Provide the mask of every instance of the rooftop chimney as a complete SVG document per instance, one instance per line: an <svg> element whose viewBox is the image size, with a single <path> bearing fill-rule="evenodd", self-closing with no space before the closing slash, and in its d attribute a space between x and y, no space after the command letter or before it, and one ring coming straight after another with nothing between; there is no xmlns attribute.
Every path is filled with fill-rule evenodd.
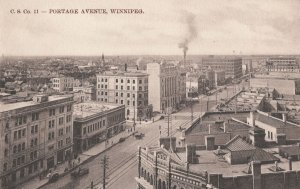
<svg viewBox="0 0 300 189"><path fill-rule="evenodd" d="M286 113L282 113L282 117L284 124L287 120L287 116Z"/></svg>
<svg viewBox="0 0 300 189"><path fill-rule="evenodd" d="M125 72L127 72L127 63L125 63Z"/></svg>

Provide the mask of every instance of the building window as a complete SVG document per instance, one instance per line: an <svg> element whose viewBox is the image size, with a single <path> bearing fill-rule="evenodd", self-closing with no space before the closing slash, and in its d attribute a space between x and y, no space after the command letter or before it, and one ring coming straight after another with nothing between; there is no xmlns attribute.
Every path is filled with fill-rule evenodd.
<svg viewBox="0 0 300 189"><path fill-rule="evenodd" d="M72 117L70 116L72 115L67 115L66 120L67 123L70 122Z"/></svg>
<svg viewBox="0 0 300 189"><path fill-rule="evenodd" d="M18 126L24 124L26 124L27 118L26 116L24 116L16 118L16 120L15 125Z"/></svg>
<svg viewBox="0 0 300 189"><path fill-rule="evenodd" d="M130 86L127 86L127 90L130 90Z"/></svg>
<svg viewBox="0 0 300 189"><path fill-rule="evenodd" d="M127 93L127 97L130 97L130 93Z"/></svg>
<svg viewBox="0 0 300 189"><path fill-rule="evenodd" d="M62 125L64 122L64 117L60 117L59 120L59 125Z"/></svg>
<svg viewBox="0 0 300 189"><path fill-rule="evenodd" d="M140 91L142 91L142 87L140 85L139 90Z"/></svg>
<svg viewBox="0 0 300 189"><path fill-rule="evenodd" d="M86 127L84 127L83 130L83 134L86 134Z"/></svg>
<svg viewBox="0 0 300 189"><path fill-rule="evenodd" d="M101 121L103 122L103 126L105 126L105 122L106 124L105 120Z"/></svg>
<svg viewBox="0 0 300 189"><path fill-rule="evenodd" d="M71 138L69 137L67 138L66 139L66 144L70 144L71 142Z"/></svg>
<svg viewBox="0 0 300 189"><path fill-rule="evenodd" d="M49 123L48 127L49 129L54 128L54 120L50 120Z"/></svg>
<svg viewBox="0 0 300 189"><path fill-rule="evenodd" d="M32 121L35 121L39 119L39 113L32 113Z"/></svg>
<svg viewBox="0 0 300 189"><path fill-rule="evenodd" d="M59 140L61 141L58 141L58 148L61 148L63 145L63 140Z"/></svg>
<svg viewBox="0 0 300 189"><path fill-rule="evenodd" d="M135 101L133 101L133 106L135 106Z"/></svg>
<svg viewBox="0 0 300 189"><path fill-rule="evenodd" d="M130 80L128 78L127 83L130 83Z"/></svg>
<svg viewBox="0 0 300 189"><path fill-rule="evenodd" d="M48 140L53 140L55 136L55 133L53 132L49 132L48 135Z"/></svg>
<svg viewBox="0 0 300 189"><path fill-rule="evenodd" d="M131 81L134 83L132 84L135 84L135 80Z"/></svg>
<svg viewBox="0 0 300 189"><path fill-rule="evenodd" d="M139 83L140 84L142 84L142 80L140 78Z"/></svg>
<svg viewBox="0 0 300 189"><path fill-rule="evenodd" d="M135 86L134 87L133 85L132 90L135 90Z"/></svg>
<svg viewBox="0 0 300 189"><path fill-rule="evenodd" d="M128 107L130 105L130 101L128 99L127 103Z"/></svg>
<svg viewBox="0 0 300 189"><path fill-rule="evenodd" d="M7 171L7 163L4 163L3 166L3 171Z"/></svg>
<svg viewBox="0 0 300 189"><path fill-rule="evenodd" d="M59 131L58 136L62 136L63 134L63 128L59 129Z"/></svg>
<svg viewBox="0 0 300 189"><path fill-rule="evenodd" d="M70 112L72 109L72 105L70 104L71 105L67 105L67 112Z"/></svg>
<svg viewBox="0 0 300 189"><path fill-rule="evenodd" d="M49 115L50 117L55 115L55 109L50 109L49 111Z"/></svg>
<svg viewBox="0 0 300 189"><path fill-rule="evenodd" d="M114 80L117 82L115 83L118 83L118 79Z"/></svg>
<svg viewBox="0 0 300 189"><path fill-rule="evenodd" d="M116 91L115 96L118 96L118 92L117 93Z"/></svg>
<svg viewBox="0 0 300 189"><path fill-rule="evenodd" d="M33 125L35 126L31 126L31 134L34 134L38 132L38 125Z"/></svg>
<svg viewBox="0 0 300 189"><path fill-rule="evenodd" d="M118 99L116 99L115 101L116 105L118 103Z"/></svg>
<svg viewBox="0 0 300 189"><path fill-rule="evenodd" d="M121 104L123 104L123 100L121 100Z"/></svg>
<svg viewBox="0 0 300 189"><path fill-rule="evenodd" d="M138 97L141 98L142 98L142 94L138 94Z"/></svg>
<svg viewBox="0 0 300 189"><path fill-rule="evenodd" d="M142 105L142 101L138 101L138 104L139 106Z"/></svg>
<svg viewBox="0 0 300 189"><path fill-rule="evenodd" d="M107 96L107 92L105 92L105 96Z"/></svg>
<svg viewBox="0 0 300 189"><path fill-rule="evenodd" d="M63 106L59 108L59 113L64 113L64 106Z"/></svg>
<svg viewBox="0 0 300 189"><path fill-rule="evenodd" d="M123 93L120 93L121 97L123 97Z"/></svg>
<svg viewBox="0 0 300 189"><path fill-rule="evenodd" d="M118 89L118 85L117 84L115 88Z"/></svg>
<svg viewBox="0 0 300 189"><path fill-rule="evenodd" d="M123 83L123 79L121 79L121 83Z"/></svg>
<svg viewBox="0 0 300 189"><path fill-rule="evenodd" d="M123 90L123 86L121 86L121 90Z"/></svg>

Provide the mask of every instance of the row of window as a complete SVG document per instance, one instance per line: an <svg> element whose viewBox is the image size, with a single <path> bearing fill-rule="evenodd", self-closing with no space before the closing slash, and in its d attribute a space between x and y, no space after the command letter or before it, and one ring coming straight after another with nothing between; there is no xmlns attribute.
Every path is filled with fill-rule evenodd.
<svg viewBox="0 0 300 189"><path fill-rule="evenodd" d="M99 88L103 89L107 89L107 85L103 85L102 83L102 85L98 84L98 88L101 89ZM147 91L148 90L148 86L144 86L144 90ZM119 90L119 86L117 84L115 87L116 90ZM142 91L143 90L142 86L139 86L139 91ZM123 86L121 84L120 89L121 90L125 90ZM131 90L130 86L127 86L127 90ZM132 90L135 91L135 86L132 86Z"/></svg>
<svg viewBox="0 0 300 189"><path fill-rule="evenodd" d="M107 121L103 120L101 121L100 121L91 125L84 127L83 128L83 135L87 133L94 132L92 131L98 130L103 127L105 127L106 123L106 122Z"/></svg>
<svg viewBox="0 0 300 189"><path fill-rule="evenodd" d="M101 82L108 82L108 79L106 78L101 78ZM138 80L140 85L141 84L143 83L143 80L141 79ZM124 83L124 80L126 79L120 79L120 83ZM132 81L129 79L127 79L127 83L130 83ZM133 79L132 82L134 85L136 82L136 80ZM119 83L119 79L115 79L115 82L118 83ZM147 83L148 83L148 79L145 79L144 82ZM98 79L98 82L100 82L100 79Z"/></svg>
<svg viewBox="0 0 300 189"><path fill-rule="evenodd" d="M14 131L14 140L17 140L22 138L26 136L26 128L22 128L24 129L20 129L16 131Z"/></svg>
<svg viewBox="0 0 300 189"><path fill-rule="evenodd" d="M25 150L25 141L24 143L16 145L13 146L13 151L14 155L16 153L18 153Z"/></svg>
<svg viewBox="0 0 300 189"><path fill-rule="evenodd" d="M50 118L51 116L55 116L56 110L55 108L51 109L50 108L49 113ZM60 106L59 109L59 113L64 113L65 107L64 106ZM72 109L72 105L67 105L67 112L70 112Z"/></svg>

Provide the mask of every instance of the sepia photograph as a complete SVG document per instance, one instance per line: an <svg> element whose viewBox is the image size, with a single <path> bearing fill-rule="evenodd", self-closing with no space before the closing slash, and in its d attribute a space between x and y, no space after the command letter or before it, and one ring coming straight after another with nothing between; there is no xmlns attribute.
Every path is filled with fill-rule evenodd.
<svg viewBox="0 0 300 189"><path fill-rule="evenodd" d="M300 0L294 0L138 0L0 0L0 189L300 189Z"/></svg>

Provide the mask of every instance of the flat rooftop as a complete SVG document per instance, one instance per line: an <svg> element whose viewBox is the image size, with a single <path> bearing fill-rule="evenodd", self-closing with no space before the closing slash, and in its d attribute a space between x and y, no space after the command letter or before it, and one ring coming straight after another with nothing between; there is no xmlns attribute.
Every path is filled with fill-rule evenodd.
<svg viewBox="0 0 300 189"><path fill-rule="evenodd" d="M83 118L103 112L119 107L120 105L109 104L105 103L95 102L86 102L82 103L76 104L74 106L74 110L73 114L75 117L76 118Z"/></svg>
<svg viewBox="0 0 300 189"><path fill-rule="evenodd" d="M41 104L58 100L65 99L71 97L70 95L56 95L54 96L50 96L48 97L48 101L40 103L37 103L32 100L31 101L17 102L13 103L9 103L5 104L0 102L0 113L3 112L10 111L16 109L27 107L34 106L38 104Z"/></svg>
<svg viewBox="0 0 300 189"><path fill-rule="evenodd" d="M224 111L235 111L235 109L238 111L249 111L256 110L261 102L265 95L264 94L260 94L247 92L242 92L235 98L232 99L223 105L220 105L219 110Z"/></svg>
<svg viewBox="0 0 300 189"><path fill-rule="evenodd" d="M99 74L96 75L99 76L117 76L132 77L139 77L146 76L149 74L138 71L136 72L124 72L120 71L118 72L106 72Z"/></svg>
<svg viewBox="0 0 300 189"><path fill-rule="evenodd" d="M222 174L224 175L222 176L233 176L250 175L245 172L249 166L248 164L239 164L233 165L229 164L226 160L221 157L214 154L214 151L208 151L205 150L201 151L196 151L198 158L199 163L195 164L189 164L190 168L191 171L194 172L199 173L203 173L204 171L208 171L209 173ZM280 159L280 162L278 162L278 167L282 168L285 172L289 170L289 164L288 160L279 156L278 152L278 148L273 148L271 149L269 148L264 150L271 153L276 157ZM275 173L271 170L268 169L275 165L271 163L269 164L263 164L261 165L261 169L262 173ZM293 161L293 170L299 170L300 168L300 161ZM184 163L186 160L186 154L184 153L177 153L177 155Z"/></svg>

